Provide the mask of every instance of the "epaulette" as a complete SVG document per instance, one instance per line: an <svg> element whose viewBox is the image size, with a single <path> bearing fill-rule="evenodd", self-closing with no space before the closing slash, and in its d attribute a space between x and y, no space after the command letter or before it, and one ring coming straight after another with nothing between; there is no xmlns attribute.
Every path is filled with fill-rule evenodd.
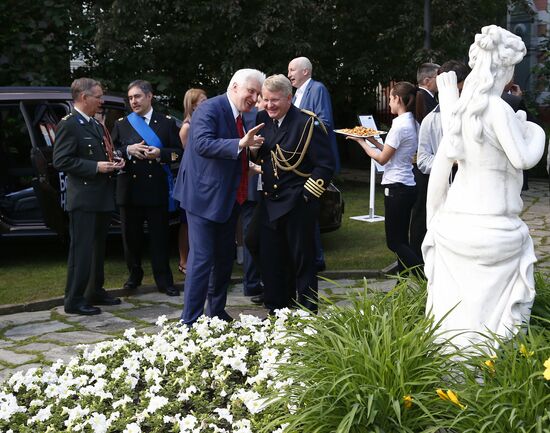
<svg viewBox="0 0 550 433"><path fill-rule="evenodd" d="M172 119L173 118L169 115L166 115L167 120L168 119Z"/></svg>
<svg viewBox="0 0 550 433"><path fill-rule="evenodd" d="M70 118L70 117L74 114L70 113L68 114L62 118L62 120L66 120Z"/></svg>
<svg viewBox="0 0 550 433"><path fill-rule="evenodd" d="M315 126L320 126L324 133L327 134L328 134L328 132L325 125L324 124L318 117L314 112L305 109L301 109L302 112L308 115L313 118L313 122Z"/></svg>
<svg viewBox="0 0 550 433"><path fill-rule="evenodd" d="M313 117L317 117L315 113L311 111L305 109L301 109L302 112L308 115Z"/></svg>

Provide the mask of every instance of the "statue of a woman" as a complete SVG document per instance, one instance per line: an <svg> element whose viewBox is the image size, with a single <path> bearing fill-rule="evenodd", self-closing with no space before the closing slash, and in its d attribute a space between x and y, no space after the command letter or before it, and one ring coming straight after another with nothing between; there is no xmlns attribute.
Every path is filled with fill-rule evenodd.
<svg viewBox="0 0 550 433"><path fill-rule="evenodd" d="M427 200L428 232L422 248L425 261L425 272L428 279L428 299L427 312L441 322L445 337L455 336L451 342L461 349L484 340L489 331L505 337L512 335L524 323L528 321L535 293L534 288L533 265L536 260L528 227L519 217L523 205L520 195L522 183L522 170L532 168L542 157L545 139L544 131L538 125L526 121L525 112L516 113L501 97L504 87L513 77L514 65L520 62L526 52L525 45L519 37L495 25L483 27L481 34L477 34L469 52L472 71L467 78L459 99L454 72L440 74L437 79L444 135L431 171ZM458 164L458 170L453 182L449 187L449 173L454 163Z"/></svg>

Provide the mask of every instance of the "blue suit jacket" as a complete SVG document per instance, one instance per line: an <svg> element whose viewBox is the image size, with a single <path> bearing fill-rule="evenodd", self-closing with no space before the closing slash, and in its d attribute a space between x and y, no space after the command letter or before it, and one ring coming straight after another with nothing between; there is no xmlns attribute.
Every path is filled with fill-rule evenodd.
<svg viewBox="0 0 550 433"><path fill-rule="evenodd" d="M180 203L181 208L208 220L220 223L227 221L231 215L236 199L236 194L241 175L241 164L238 149L239 137L227 93L207 100L198 106L192 117L189 133L189 137L177 178L173 195ZM246 130L251 126L244 116Z"/></svg>
<svg viewBox="0 0 550 433"><path fill-rule="evenodd" d="M330 95L326 87L320 82L311 79L306 88L300 104L300 108L314 112L320 120L322 120L328 130L330 146L333 153L335 164L335 172L340 172L340 161L334 128L334 124L333 117L331 100Z"/></svg>

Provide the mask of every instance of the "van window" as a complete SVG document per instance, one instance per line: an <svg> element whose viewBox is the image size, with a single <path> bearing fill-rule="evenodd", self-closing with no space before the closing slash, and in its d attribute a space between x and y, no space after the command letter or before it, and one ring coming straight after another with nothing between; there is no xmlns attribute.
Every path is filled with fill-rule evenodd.
<svg viewBox="0 0 550 433"><path fill-rule="evenodd" d="M30 161L30 157L31 143L26 124L18 105L0 105L0 191L3 193L9 193L30 187L33 173Z"/></svg>
<svg viewBox="0 0 550 433"><path fill-rule="evenodd" d="M18 104L1 104L0 109L0 207L2 214L9 219L26 220L35 220L41 218L41 211L32 188L33 171L30 159L31 147L31 142L27 127Z"/></svg>

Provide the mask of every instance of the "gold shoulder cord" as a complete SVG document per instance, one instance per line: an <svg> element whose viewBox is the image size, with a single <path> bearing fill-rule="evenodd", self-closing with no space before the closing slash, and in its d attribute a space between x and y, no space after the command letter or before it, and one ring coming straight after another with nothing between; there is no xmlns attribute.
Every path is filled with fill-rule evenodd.
<svg viewBox="0 0 550 433"><path fill-rule="evenodd" d="M276 143L275 151L271 151L272 164L274 169L274 174L278 179L277 168L278 168L284 171L292 171L296 174L302 177L309 177L311 174L300 172L297 168L303 160L306 154L312 138L314 129L314 117L310 117L308 120L296 147L292 152L281 149L280 145ZM308 129L307 137L303 147L303 149L297 162L292 165L288 162L297 154L301 152L298 152L300 144L303 140L306 129ZM291 153L291 154L287 159L282 152ZM307 128L309 123L309 129Z"/></svg>

